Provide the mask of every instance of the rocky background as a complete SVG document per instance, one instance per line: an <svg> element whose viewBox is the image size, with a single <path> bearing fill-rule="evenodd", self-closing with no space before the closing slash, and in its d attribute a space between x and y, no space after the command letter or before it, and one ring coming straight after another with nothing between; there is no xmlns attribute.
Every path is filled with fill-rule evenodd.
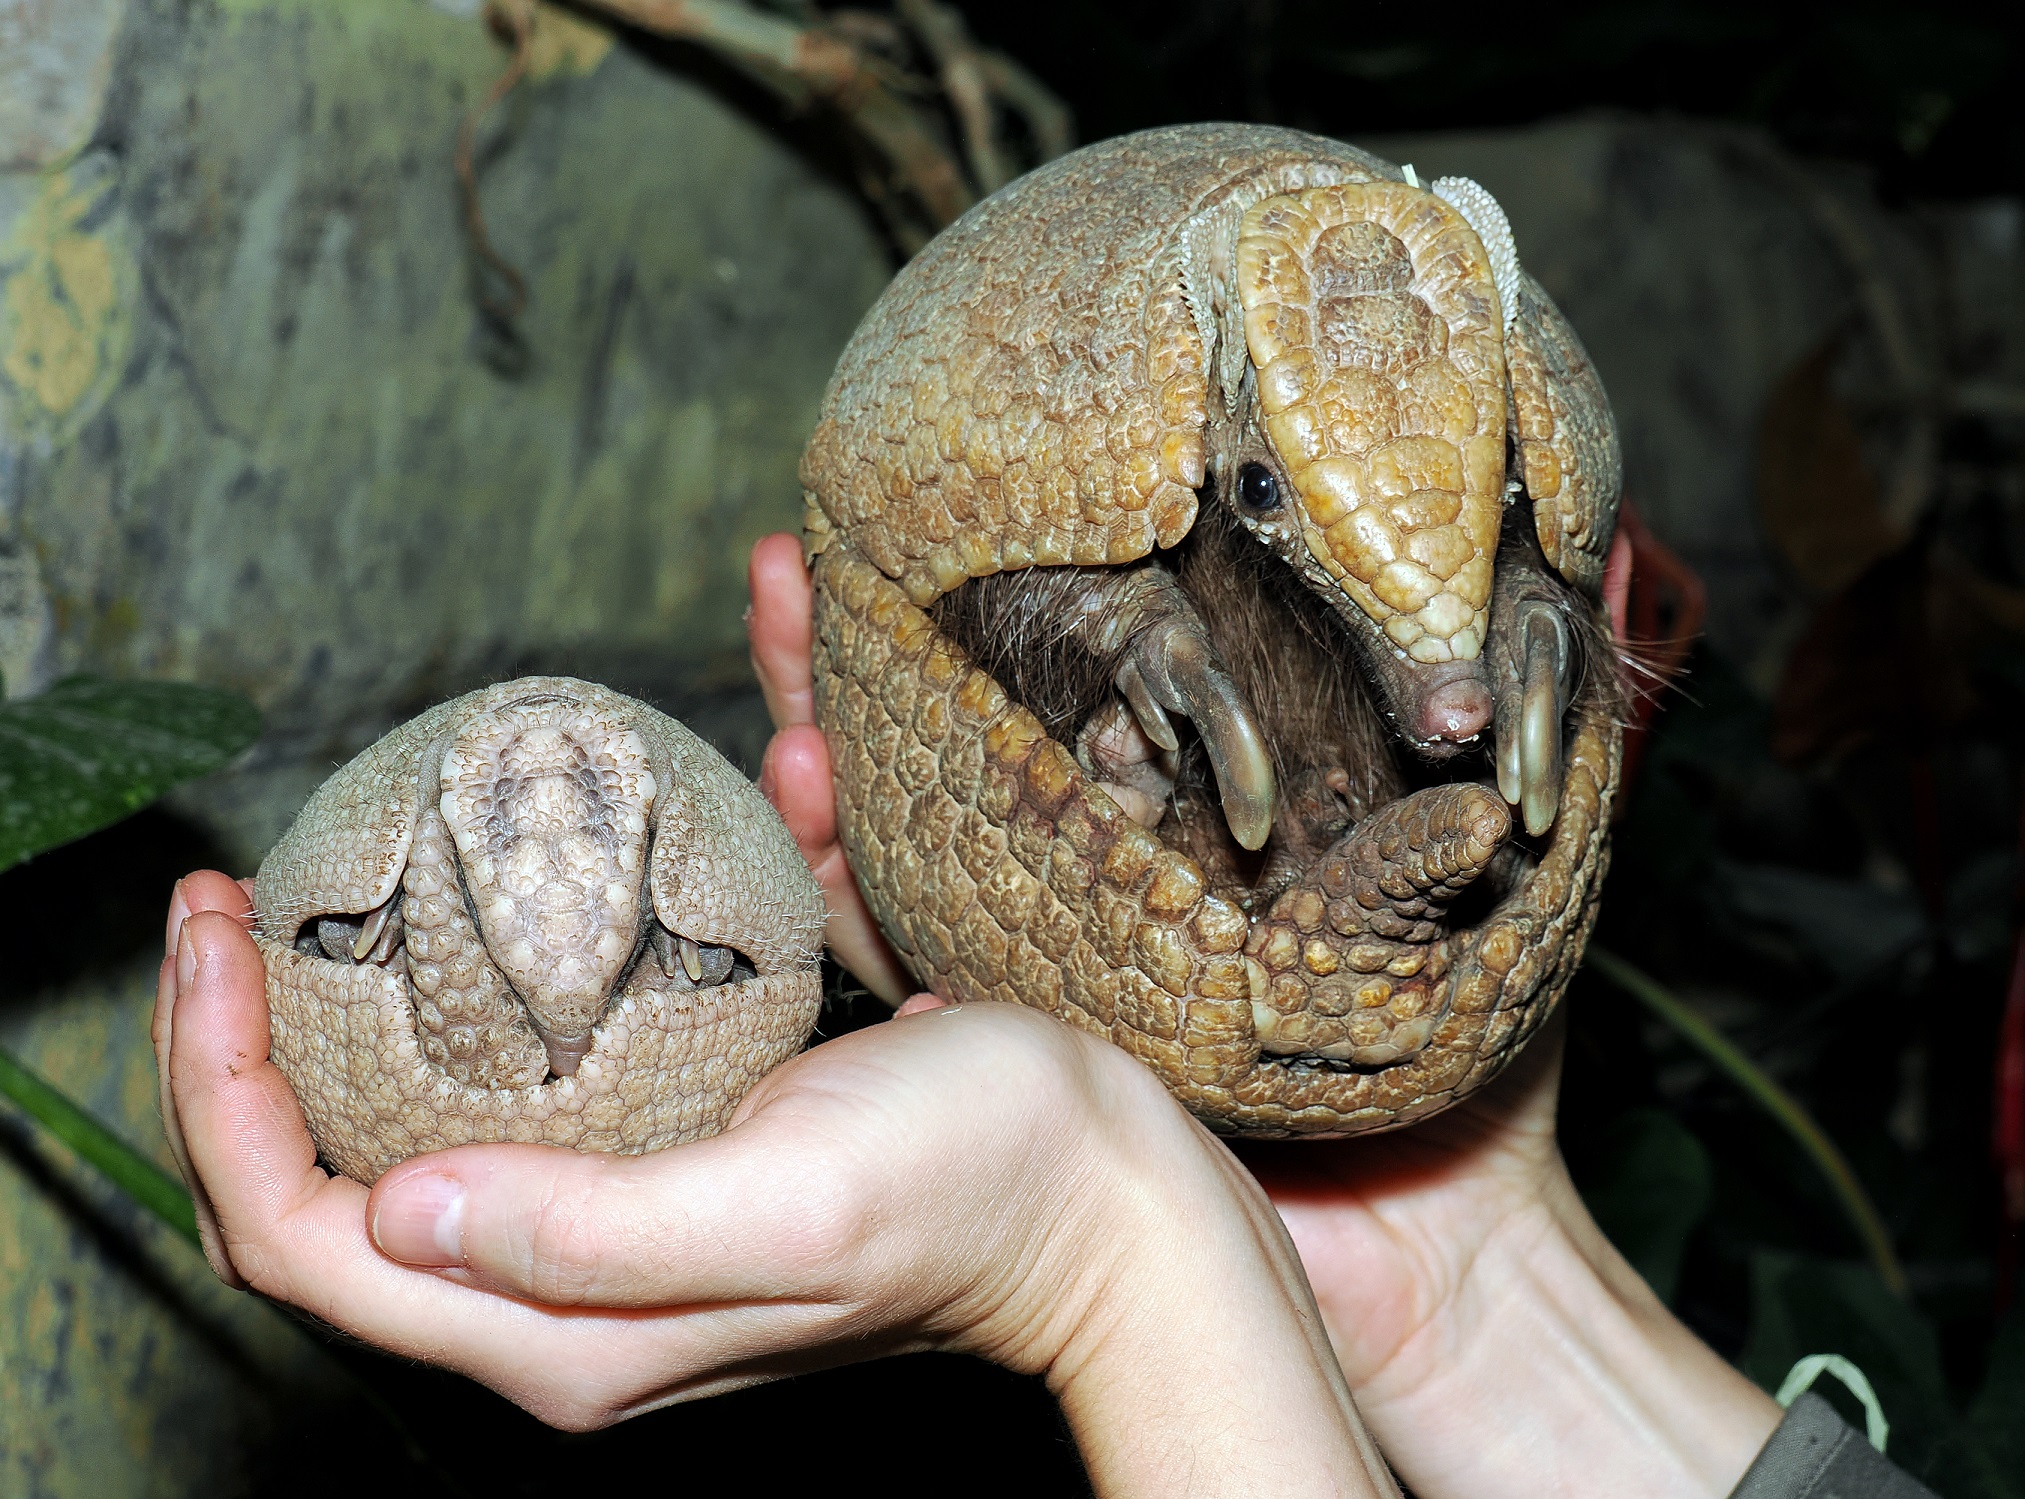
<svg viewBox="0 0 2025 1499"><path fill-rule="evenodd" d="M2024 71L2016 36L1943 11L1603 6L1519 35L1489 6L1433 24L1404 11L1203 0L1187 5L961 7L973 31L1067 99L1085 138L1182 118L1275 118L1486 183L1508 209L1524 259L1581 330L1619 411L1631 503L1707 598L1684 689L1659 722L1623 834L1601 939L1662 974L1802 1097L1852 1156L1899 1242L1909 1294L1879 1284L1807 1164L1720 1076L1598 980L1578 986L1566 1134L1591 1204L1650 1279L1721 1350L1774 1384L1798 1353L1841 1350L1865 1366L1893 1409L1895 1452L1947 1495L2025 1495L2025 1332L2008 1306L2015 1246L1991 1149L1993 1057L2015 935L2025 673L2025 144L2003 106ZM485 233L526 294L479 257L454 170L459 127L510 56L471 0L0 0L0 670L13 697L78 671L225 685L261 706L267 733L243 762L152 812L6 874L0 1040L164 1162L146 1027L168 882L200 861L246 872L328 769L426 702L525 670L585 674L657 702L754 769L765 731L742 655L743 555L755 535L799 523L795 462L833 358L913 233L841 123L723 52L625 29L601 7L533 9L525 78L476 134ZM760 1489L873 1480L890 1492L1081 1492L1072 1450L1043 1390L956 1359L899 1359L658 1414L596 1438L557 1438L476 1388L345 1348L212 1283L200 1260L0 1108L0 1495L549 1491L557 1481L666 1481L671 1460Z"/></svg>

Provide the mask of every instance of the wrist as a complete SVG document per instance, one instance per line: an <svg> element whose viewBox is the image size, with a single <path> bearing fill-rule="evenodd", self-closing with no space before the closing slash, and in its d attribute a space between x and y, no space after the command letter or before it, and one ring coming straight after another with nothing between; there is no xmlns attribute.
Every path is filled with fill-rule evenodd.
<svg viewBox="0 0 2025 1499"><path fill-rule="evenodd" d="M1397 1494L1360 1421L1291 1242L1264 1194L1221 1145L1193 1122L1135 1062L1113 1053L1124 1074L1115 1081L1130 1107L1094 1123L1086 1146L1093 1163L1072 1231L1071 1262L1085 1272L1045 1366L1099 1494L1179 1495L1256 1491L1354 1495Z"/></svg>
<svg viewBox="0 0 2025 1499"><path fill-rule="evenodd" d="M1424 1497L1516 1490L1569 1494L1727 1496L1780 1420L1778 1406L1674 1317L1596 1228L1557 1158L1545 1191L1501 1220L1437 1310L1358 1390L1360 1402L1391 1450L1415 1455L1404 1475Z"/></svg>

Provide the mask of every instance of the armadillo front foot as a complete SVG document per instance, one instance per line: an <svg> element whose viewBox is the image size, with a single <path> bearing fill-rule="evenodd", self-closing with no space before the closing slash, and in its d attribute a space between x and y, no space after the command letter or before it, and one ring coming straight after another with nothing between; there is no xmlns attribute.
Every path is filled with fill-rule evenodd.
<svg viewBox="0 0 2025 1499"><path fill-rule="evenodd" d="M1172 753L1181 743L1167 714L1177 713L1191 720L1203 742L1216 777L1225 818L1236 841L1249 851L1263 847L1273 828L1277 793L1272 757L1253 710L1216 653L1191 601L1164 569L1153 564L1097 580L1084 600L1082 632L1095 650L1121 652L1113 681L1147 742Z"/></svg>

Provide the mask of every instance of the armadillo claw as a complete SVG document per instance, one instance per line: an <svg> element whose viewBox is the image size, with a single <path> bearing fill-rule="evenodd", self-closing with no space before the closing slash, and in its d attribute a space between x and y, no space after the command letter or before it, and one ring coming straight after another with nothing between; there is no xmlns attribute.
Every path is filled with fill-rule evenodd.
<svg viewBox="0 0 2025 1499"><path fill-rule="evenodd" d="M1178 619L1159 625L1142 636L1118 672L1120 688L1150 740L1165 747L1159 728L1177 745L1162 713L1153 724L1135 702L1135 692L1143 692L1160 709L1181 713L1194 723L1214 768L1226 822L1238 844L1251 851L1263 847L1273 828L1276 806L1276 779L1271 755L1248 701L1221 665L1199 626L1190 619Z"/></svg>
<svg viewBox="0 0 2025 1499"><path fill-rule="evenodd" d="M384 964L390 957L400 934L400 920L397 912L398 898L390 897L366 917L353 948L353 961Z"/></svg>
<svg viewBox="0 0 2025 1499"><path fill-rule="evenodd" d="M1180 742L1164 708L1154 697L1135 661L1128 657L1116 673L1116 686L1126 702L1141 731L1154 747L1171 753L1179 750Z"/></svg>
<svg viewBox="0 0 2025 1499"><path fill-rule="evenodd" d="M1526 684L1522 700L1519 740L1521 768L1519 804L1528 835L1541 836L1551 827L1558 808L1562 775L1562 738L1565 704L1562 686L1569 653L1566 622L1550 606L1537 608L1528 620Z"/></svg>
<svg viewBox="0 0 2025 1499"><path fill-rule="evenodd" d="M1528 834L1537 837L1549 831L1557 814L1563 776L1563 732L1573 688L1574 643L1568 622L1555 602L1538 598L1519 601L1510 634L1517 648L1496 673L1496 772L1499 792L1507 803L1518 809Z"/></svg>

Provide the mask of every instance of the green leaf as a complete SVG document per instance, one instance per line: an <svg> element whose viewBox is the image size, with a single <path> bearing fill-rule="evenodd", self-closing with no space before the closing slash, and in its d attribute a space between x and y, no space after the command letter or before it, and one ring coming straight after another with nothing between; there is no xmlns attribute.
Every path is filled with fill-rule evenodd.
<svg viewBox="0 0 2025 1499"><path fill-rule="evenodd" d="M1703 1144L1671 1114L1659 1109L1641 1108L1630 1111L1611 1122L1596 1163L1582 1185L1584 1201L1608 1237L1664 1302L1673 1302L1688 1237L1708 1209L1712 1192L1712 1166Z"/></svg>
<svg viewBox="0 0 2025 1499"><path fill-rule="evenodd" d="M35 698L0 704L0 870L108 825L142 808L179 783L219 769L256 739L260 726L258 710L237 694L186 684L71 677Z"/></svg>
<svg viewBox="0 0 2025 1499"><path fill-rule="evenodd" d="M199 1242L192 1202L184 1186L4 1049L0 1049L0 1096L13 1101L83 1159L192 1244Z"/></svg>

